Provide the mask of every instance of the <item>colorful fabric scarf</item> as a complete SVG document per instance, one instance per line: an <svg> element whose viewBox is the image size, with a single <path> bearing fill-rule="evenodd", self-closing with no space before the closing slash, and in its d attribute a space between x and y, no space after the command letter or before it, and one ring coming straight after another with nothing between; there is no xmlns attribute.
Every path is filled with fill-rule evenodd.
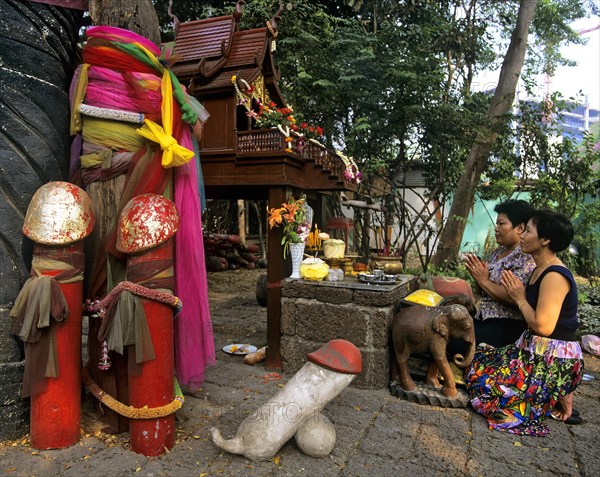
<svg viewBox="0 0 600 477"><path fill-rule="evenodd" d="M81 176L86 182L114 177L116 167L124 168L123 161L116 161L115 156L129 160L125 185L118 208L117 214L131 198L141 193L152 192L174 197L181 219L180 229L175 238L178 259L175 264L176 292L185 305L176 322L176 373L181 384L192 389L199 387L204 379L204 367L215 362L202 239L198 177L200 172L191 132L200 117L205 122L207 114L200 104L187 94L173 73L165 66L167 62L153 43L135 33L115 27L95 26L87 29L88 40L83 51L84 64L78 69L71 86L71 133L84 139L82 145L75 139L72 150L71 165L72 177ZM114 261L101 252L91 281L90 296L106 294L116 283L112 279L115 275L108 265ZM114 111L125 111L144 115L144 124L140 127L129 123L104 119L101 111L95 110L94 116L81 114L81 104ZM116 231L114 227L104 238L103 247L112 258L123 260L115 248Z"/></svg>

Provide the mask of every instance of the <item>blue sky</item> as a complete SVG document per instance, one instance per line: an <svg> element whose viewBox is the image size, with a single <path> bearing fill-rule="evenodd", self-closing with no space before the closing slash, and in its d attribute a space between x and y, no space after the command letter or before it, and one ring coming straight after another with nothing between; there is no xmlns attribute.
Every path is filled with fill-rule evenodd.
<svg viewBox="0 0 600 477"><path fill-rule="evenodd" d="M584 45L571 45L562 49L563 56L577 62L577 66L571 67L559 67L555 74L550 80L550 91L561 91L565 98L577 95L580 90L588 96L588 101L591 108L600 109L600 28L582 35L588 42ZM472 87L477 91L492 89L498 81L499 71L485 72L477 76ZM600 24L600 17L579 20L573 24L573 28L578 31L590 29ZM546 90L546 80L545 75L540 75L538 82L540 89L540 98ZM498 54L504 55L504 51Z"/></svg>
<svg viewBox="0 0 600 477"><path fill-rule="evenodd" d="M563 67L558 70L552 79L551 86L552 90L559 91L566 96L575 95L580 89L587 94L590 106L595 109L600 109L600 29L581 35L588 40L586 45L573 45L562 49L563 55L578 62L578 66L569 68ZM600 19L597 17L578 21L574 24L574 28L579 31L590 29L600 24Z"/></svg>

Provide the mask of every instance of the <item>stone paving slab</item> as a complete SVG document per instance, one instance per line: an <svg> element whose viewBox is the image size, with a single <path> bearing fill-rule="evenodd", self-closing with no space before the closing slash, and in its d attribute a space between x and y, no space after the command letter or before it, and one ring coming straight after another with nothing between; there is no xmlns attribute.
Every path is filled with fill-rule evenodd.
<svg viewBox="0 0 600 477"><path fill-rule="evenodd" d="M600 391L598 381L584 385L574 399L586 422L580 426L568 426L559 422L550 421L551 434L545 438L522 437L488 430L485 420L468 409L445 409L398 400L386 390L366 390L347 388L322 411L335 425L337 436L336 446L330 455L322 459L313 459L301 453L292 438L278 453L276 461L252 462L243 457L222 452L209 439L209 428L216 425L226 437L232 436L243 419L258 407L286 381L286 375L280 381L263 383L261 377L269 372L259 365L251 367L220 356L218 365L207 372L207 386L193 396L186 396L182 421L178 421L178 442L172 451L159 458L147 458L128 450L127 434L109 440L97 430L101 424L85 412L83 420L83 438L78 444L62 450L37 451L29 447L27 439L0 444L0 475L86 477L101 476L222 476L226 477L253 476L349 476L408 475L412 477L442 475L463 476L495 476L528 473L543 475L578 476L600 476L597 414ZM600 359L587 357L588 372L600 375ZM229 386L219 386L224 370L230 375Z"/></svg>

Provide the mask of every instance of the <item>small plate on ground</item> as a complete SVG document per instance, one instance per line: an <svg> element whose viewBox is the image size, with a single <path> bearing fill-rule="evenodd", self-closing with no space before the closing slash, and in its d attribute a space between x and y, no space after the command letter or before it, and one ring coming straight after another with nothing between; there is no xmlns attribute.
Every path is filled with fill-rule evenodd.
<svg viewBox="0 0 600 477"><path fill-rule="evenodd" d="M583 374L582 382L585 383L590 383L594 380L594 376L589 374Z"/></svg>
<svg viewBox="0 0 600 477"><path fill-rule="evenodd" d="M229 354L244 355L258 351L255 346L248 344L231 344L224 347L223 351Z"/></svg>

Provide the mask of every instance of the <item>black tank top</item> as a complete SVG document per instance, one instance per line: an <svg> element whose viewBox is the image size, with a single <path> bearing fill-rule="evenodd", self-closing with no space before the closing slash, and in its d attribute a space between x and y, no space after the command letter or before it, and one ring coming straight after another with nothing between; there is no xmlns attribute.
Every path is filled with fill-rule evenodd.
<svg viewBox="0 0 600 477"><path fill-rule="evenodd" d="M564 276L570 282L570 289L564 299L556 326L552 334L548 338L566 341L577 341L576 333L579 323L577 314L578 296L577 287L573 276L569 269L563 266L557 265L552 265L545 269L538 278L534 284L528 284L526 288L526 299L532 308L536 309L538 301L540 286L542 281L546 274L552 271L557 272Z"/></svg>

